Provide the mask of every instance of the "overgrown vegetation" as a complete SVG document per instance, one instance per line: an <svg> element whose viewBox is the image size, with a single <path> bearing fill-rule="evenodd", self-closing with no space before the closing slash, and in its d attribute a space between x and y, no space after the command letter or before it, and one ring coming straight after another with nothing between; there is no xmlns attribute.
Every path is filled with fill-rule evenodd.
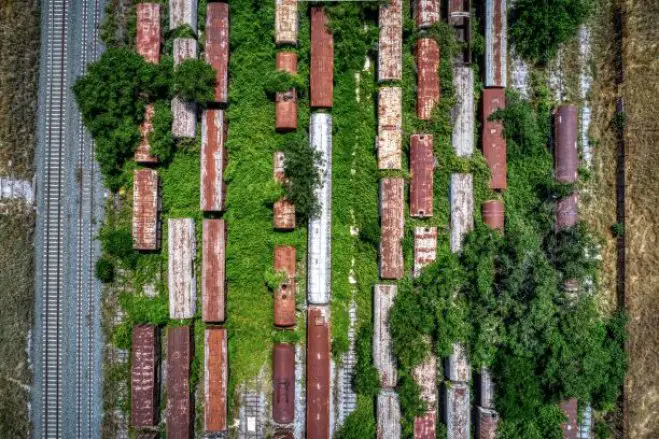
<svg viewBox="0 0 659 439"><path fill-rule="evenodd" d="M595 242L582 224L573 230L556 233L553 227L553 202L567 190L552 183L552 158L546 148L548 107L541 92L537 103L530 104L509 93L507 109L496 116L503 119L508 148L508 189L505 194L507 224L504 238L476 220L476 228L465 240L463 252L459 255L451 254L447 246L440 246L437 262L427 268L418 280L402 282L392 313L391 324L394 352L401 370L399 390L406 420L422 412L423 406L418 404L416 385L409 378L411 370L422 361L427 350L427 339L433 339L433 352L442 358L447 355L453 342L460 341L467 347L474 370L486 366L492 369L496 381L497 409L501 413L500 436L514 438L560 438L561 413L556 403L571 396L591 403L596 409L607 410L613 407L624 375L626 360L623 350L625 316L602 317L596 308L593 295L584 289L576 296L563 290L564 280L575 279L582 285L596 284L598 264L593 257Z"/></svg>
<svg viewBox="0 0 659 439"><path fill-rule="evenodd" d="M316 168L320 163L322 159L321 154L313 150L309 146L309 140L307 134L303 132L293 136L289 136L288 142L284 144L285 161L284 165L285 169L286 183L284 186L287 194L287 198L293 202L295 206L296 214L303 224L309 218L317 215L319 210L319 204L314 192L320 184L320 176Z"/></svg>
<svg viewBox="0 0 659 439"><path fill-rule="evenodd" d="M186 60L174 69L171 57L163 56L158 64L147 63L143 58L127 48L110 48L102 54L99 60L89 65L87 73L76 82L73 88L85 125L95 139L97 161L109 189L115 191L125 184L124 167L132 156L140 140L139 126L144 118L145 104L158 101L155 124L158 130L154 135L157 141L156 152L167 158L173 144L163 132L165 124L172 116L162 107L178 92L185 98L196 100L203 104L213 98L214 70L202 60Z"/></svg>
<svg viewBox="0 0 659 439"><path fill-rule="evenodd" d="M586 21L596 4L595 0L519 0L514 3L511 16L510 35L518 54L528 60L545 64L556 55L560 46L575 37L579 26Z"/></svg>

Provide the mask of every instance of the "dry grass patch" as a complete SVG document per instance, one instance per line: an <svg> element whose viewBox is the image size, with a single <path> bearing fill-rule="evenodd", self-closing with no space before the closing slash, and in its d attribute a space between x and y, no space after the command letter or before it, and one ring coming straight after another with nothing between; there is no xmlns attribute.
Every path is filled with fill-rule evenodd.
<svg viewBox="0 0 659 439"><path fill-rule="evenodd" d="M659 244L657 240L659 208L659 155L656 148L659 143L659 122L656 111L659 93L659 3L636 0L623 1L627 14L623 53L625 69L625 83L622 90L626 105L627 189L626 233L627 245L627 272L626 307L630 316L628 350L630 357L630 366L625 389L627 417L626 436L636 438L659 438L659 341Z"/></svg>
<svg viewBox="0 0 659 439"><path fill-rule="evenodd" d="M37 0L0 0L0 174L12 175L17 178L31 178L34 149L37 106L37 92L39 49L39 12Z"/></svg>

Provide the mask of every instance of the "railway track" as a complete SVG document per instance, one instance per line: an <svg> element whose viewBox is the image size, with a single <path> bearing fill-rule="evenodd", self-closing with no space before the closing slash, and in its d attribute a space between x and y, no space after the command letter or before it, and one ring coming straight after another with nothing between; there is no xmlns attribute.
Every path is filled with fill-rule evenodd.
<svg viewBox="0 0 659 439"><path fill-rule="evenodd" d="M38 154L39 172L38 184L37 271L37 320L35 328L35 392L33 402L34 438L90 438L99 436L100 420L100 334L98 308L100 289L94 275L94 264L99 245L94 239L98 232L100 186L92 139L84 128L70 89L78 75L84 74L88 63L98 58L101 49L97 32L103 5L103 0L47 0L42 7L42 35L40 121Z"/></svg>
<svg viewBox="0 0 659 439"><path fill-rule="evenodd" d="M42 350L41 435L45 438L54 438L61 437L62 429L61 415L62 385L62 348L60 327L62 319L61 299L64 279L63 258L62 252L64 231L62 194L63 190L63 169L65 124L67 112L66 97L68 87L66 25L69 11L65 0L51 0L47 7L47 21L48 31L51 36L46 43L48 54L46 68L45 131L47 137L41 140L45 143L44 159L43 194L43 236L42 311L41 333Z"/></svg>

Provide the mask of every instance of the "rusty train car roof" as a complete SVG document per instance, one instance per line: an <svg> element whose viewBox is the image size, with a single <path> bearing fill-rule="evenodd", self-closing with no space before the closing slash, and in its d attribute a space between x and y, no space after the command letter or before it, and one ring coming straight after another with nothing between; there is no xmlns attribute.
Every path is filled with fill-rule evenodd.
<svg viewBox="0 0 659 439"><path fill-rule="evenodd" d="M167 343L168 347L167 362L167 436L170 439L189 439L192 434L192 403L189 379L192 354L192 346L191 331L189 326L181 326L177 327L168 327L167 334Z"/></svg>
<svg viewBox="0 0 659 439"><path fill-rule="evenodd" d="M202 121L201 168L200 177L200 209L205 212L216 212L224 210L225 204L226 185L224 181L224 173L226 168L228 155L225 144L227 129L224 118L224 111L220 109L208 109L203 112Z"/></svg>
<svg viewBox="0 0 659 439"><path fill-rule="evenodd" d="M205 35L205 61L215 69L216 74L215 97L215 102L224 103L228 102L228 72L229 50L229 5L226 3L215 2L207 4L207 11Z"/></svg>
<svg viewBox="0 0 659 439"><path fill-rule="evenodd" d="M159 63L161 43L160 10L160 5L157 3L138 3L136 6L137 19L136 24L136 52L144 58L147 62L154 63Z"/></svg>
<svg viewBox="0 0 659 439"><path fill-rule="evenodd" d="M414 277L420 276L422 269L436 260L437 252L437 240L438 234L437 227L426 227L415 227L413 231L414 239L414 262L413 273Z"/></svg>
<svg viewBox="0 0 659 439"><path fill-rule="evenodd" d="M380 87L378 95L378 133L376 141L377 145L378 169L400 169L402 160L402 89L399 87Z"/></svg>
<svg viewBox="0 0 659 439"><path fill-rule="evenodd" d="M563 413L567 418L565 422L561 424L561 428L563 433L563 439L577 439L579 434L577 411L578 407L577 398L571 398L571 399L560 402L560 408Z"/></svg>
<svg viewBox="0 0 659 439"><path fill-rule="evenodd" d="M485 0L485 87L506 87L507 63L507 19L506 0Z"/></svg>
<svg viewBox="0 0 659 439"><path fill-rule="evenodd" d="M296 250L294 246L276 246L274 252L274 270L277 272L283 272L286 276L280 285L277 286L274 293L274 322L275 326L287 327L295 325L296 297L296 282L295 278L296 266Z"/></svg>
<svg viewBox="0 0 659 439"><path fill-rule="evenodd" d="M379 18L378 22L379 28L378 69L378 82L402 80L403 65L402 56L402 37L403 17L402 6L403 0L391 0L386 4L381 4L379 8Z"/></svg>
<svg viewBox="0 0 659 439"><path fill-rule="evenodd" d="M307 384L306 388L307 396L307 408L306 425L307 439L328 439L330 430L330 335L328 306L310 306L308 310L307 331Z"/></svg>
<svg viewBox="0 0 659 439"><path fill-rule="evenodd" d="M478 439L496 439L496 434L498 426L499 417L496 411L491 410L480 407L478 407Z"/></svg>
<svg viewBox="0 0 659 439"><path fill-rule="evenodd" d="M204 219L202 237L203 241L202 254L202 293L203 307L202 312L204 322L223 322L225 318L226 286L226 225L224 219Z"/></svg>
<svg viewBox="0 0 659 439"><path fill-rule="evenodd" d="M275 0L275 41L277 45L288 44L297 45L298 27L299 27L298 20L297 0Z"/></svg>
<svg viewBox="0 0 659 439"><path fill-rule="evenodd" d="M294 230L296 225L295 216L295 206L290 200L283 198L274 203L273 210L273 229L280 231L287 231Z"/></svg>
<svg viewBox="0 0 659 439"><path fill-rule="evenodd" d="M311 37L310 86L311 90L310 101L311 107L316 107L331 108L333 104L333 77L334 55L334 43L333 36L328 27L328 18L324 8L320 6L311 6Z"/></svg>
<svg viewBox="0 0 659 439"><path fill-rule="evenodd" d="M204 390L205 404L204 410L205 430L208 433L220 433L227 430L228 367L228 350L227 333L226 329L217 327L207 327L205 331L205 356Z"/></svg>
<svg viewBox="0 0 659 439"><path fill-rule="evenodd" d="M436 432L437 414L436 410L429 410L422 415L414 418L414 439L436 439Z"/></svg>
<svg viewBox="0 0 659 439"><path fill-rule="evenodd" d="M132 331L131 391L131 403L130 424L135 427L149 427L157 425L159 416L159 406L158 402L159 384L158 380L159 374L159 347L158 328L154 325L135 325Z"/></svg>
<svg viewBox="0 0 659 439"><path fill-rule="evenodd" d="M499 200L490 200L483 203L482 208L482 214L484 223L491 228L496 230L503 231L505 226L505 209L503 201Z"/></svg>
<svg viewBox="0 0 659 439"><path fill-rule="evenodd" d="M433 145L433 138L432 134L415 134L410 137L410 186L409 190L410 216L424 218L433 216L433 200L435 159Z"/></svg>
<svg viewBox="0 0 659 439"><path fill-rule="evenodd" d="M156 170L148 169L140 169L135 171L134 175L133 194L133 208L132 229L133 247L138 250L157 250L160 246L160 191L158 174Z"/></svg>
<svg viewBox="0 0 659 439"><path fill-rule="evenodd" d="M578 202L579 198L578 193L575 192L558 200L556 206L556 228L559 230L576 226L578 222Z"/></svg>
<svg viewBox="0 0 659 439"><path fill-rule="evenodd" d="M155 112L154 104L146 104L144 119L139 128L141 139L135 151L134 158L137 163L146 164L154 164L158 162L158 158L150 153L150 146L148 138L149 135L153 130L152 120Z"/></svg>
<svg viewBox="0 0 659 439"><path fill-rule="evenodd" d="M420 38L417 42L417 49L416 57L418 74L417 75L418 84L417 91L417 117L421 120L430 120L434 109L439 104L440 98L440 83L438 71L440 62L440 49L437 41L433 38Z"/></svg>
<svg viewBox="0 0 659 439"><path fill-rule="evenodd" d="M490 187L493 189L506 189L507 185L507 171L506 142L503 132L503 125L502 121L490 121L489 118L497 110L505 108L505 89L501 88L488 88L483 90L483 117L482 140L483 153L491 173Z"/></svg>
<svg viewBox="0 0 659 439"><path fill-rule="evenodd" d="M196 34L197 30L197 0L169 0L169 27L171 31L181 26L188 25Z"/></svg>
<svg viewBox="0 0 659 439"><path fill-rule="evenodd" d="M281 424L290 424L294 421L295 411L295 348L294 344L278 343L273 346L273 384L272 413L274 422Z"/></svg>
<svg viewBox="0 0 659 439"><path fill-rule="evenodd" d="M289 131L297 129L297 120L298 116L297 105L297 92L295 88L285 91L276 93L275 116L275 128L279 131ZM276 54L276 70L283 71L292 74L297 74L297 55L295 52L281 51Z"/></svg>
<svg viewBox="0 0 659 439"><path fill-rule="evenodd" d="M384 279L402 279L404 270L402 240L404 232L404 182L403 178L382 178L380 181L380 209L381 225L380 248L380 277Z"/></svg>
<svg viewBox="0 0 659 439"><path fill-rule="evenodd" d="M577 106L570 104L564 104L557 108L554 115L554 151L555 179L561 183L573 183L577 181L579 159L578 155L577 134Z"/></svg>
<svg viewBox="0 0 659 439"><path fill-rule="evenodd" d="M453 383L445 388L445 402L444 407L445 421L447 428L447 439L460 439L469 437L471 425L470 390L468 383Z"/></svg>
<svg viewBox="0 0 659 439"><path fill-rule="evenodd" d="M418 28L423 29L432 27L432 25L440 21L441 18L440 13L440 0L417 0L413 2L414 8L414 17Z"/></svg>
<svg viewBox="0 0 659 439"><path fill-rule="evenodd" d="M467 43L461 52L459 52L458 57L453 61L459 64L467 65L471 63L471 43L472 39L471 28L471 0L448 0L447 16L449 24L454 27L457 41L463 43Z"/></svg>

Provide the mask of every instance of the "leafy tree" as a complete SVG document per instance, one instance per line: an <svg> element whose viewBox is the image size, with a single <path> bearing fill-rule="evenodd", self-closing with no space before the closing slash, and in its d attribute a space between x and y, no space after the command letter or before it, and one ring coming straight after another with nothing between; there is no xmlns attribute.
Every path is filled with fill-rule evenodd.
<svg viewBox="0 0 659 439"><path fill-rule="evenodd" d="M536 62L545 63L552 59L556 54L560 45L566 42L575 36L578 28L588 17L594 5L593 0L520 0L515 2L511 18L510 35L519 54L525 59Z"/></svg>
<svg viewBox="0 0 659 439"><path fill-rule="evenodd" d="M137 260L137 253L133 248L132 235L130 230L123 228L109 228L102 231L100 238L103 248L105 254L118 260L127 268L135 268Z"/></svg>
<svg viewBox="0 0 659 439"><path fill-rule="evenodd" d="M195 101L200 104L203 105L214 100L214 89L216 80L215 70L203 60L195 59L189 59L184 61L174 69L173 86L175 93L179 94L183 100L190 101Z"/></svg>

